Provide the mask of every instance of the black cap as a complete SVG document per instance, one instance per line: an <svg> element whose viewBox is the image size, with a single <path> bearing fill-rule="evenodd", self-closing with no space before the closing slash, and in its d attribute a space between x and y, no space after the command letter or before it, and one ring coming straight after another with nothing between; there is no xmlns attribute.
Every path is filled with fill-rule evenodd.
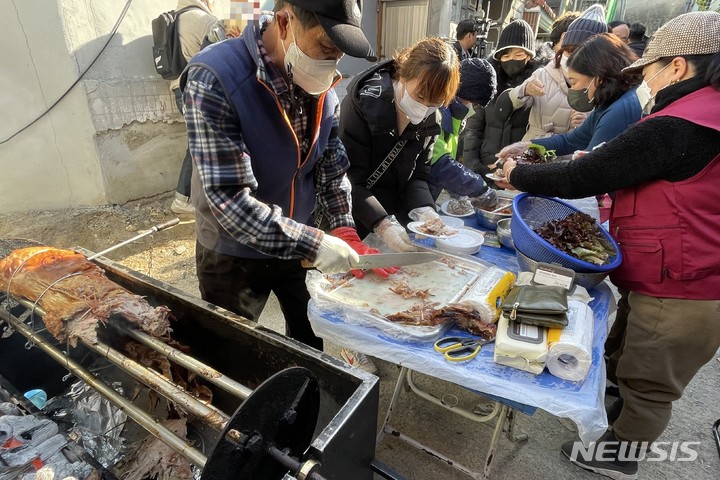
<svg viewBox="0 0 720 480"><path fill-rule="evenodd" d="M376 61L377 57L361 28L361 16L362 0L285 0L290 4L316 15L321 25L330 38L341 51L353 57L364 58L370 61Z"/></svg>
<svg viewBox="0 0 720 480"><path fill-rule="evenodd" d="M471 58L463 60L460 64L460 84L456 96L480 105L484 107L492 100L496 93L497 80L495 70L487 60L478 58Z"/></svg>

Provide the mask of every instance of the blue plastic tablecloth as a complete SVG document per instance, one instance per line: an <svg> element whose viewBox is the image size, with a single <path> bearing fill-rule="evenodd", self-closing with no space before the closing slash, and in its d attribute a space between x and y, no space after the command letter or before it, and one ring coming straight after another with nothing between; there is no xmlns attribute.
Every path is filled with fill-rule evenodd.
<svg viewBox="0 0 720 480"><path fill-rule="evenodd" d="M350 348L443 380L483 393L544 410L556 416L569 418L577 424L581 440L586 443L600 437L607 428L607 420L603 401L605 388L605 367L603 356L609 312L614 300L611 290L604 282L588 293L595 299L589 304L595 316L592 366L586 379L579 383L562 380L545 371L539 375L497 364L493 360L494 344L486 345L475 359L461 363L449 362L433 349L433 342L412 342L397 340L374 328L344 322L341 316L326 305L320 306L311 300L308 311L310 320L316 334L335 344ZM476 257L510 271L517 273L518 267L513 251L504 247L498 248L483 246ZM452 329L446 335L468 335L460 330ZM465 221L469 226L478 227L471 218Z"/></svg>

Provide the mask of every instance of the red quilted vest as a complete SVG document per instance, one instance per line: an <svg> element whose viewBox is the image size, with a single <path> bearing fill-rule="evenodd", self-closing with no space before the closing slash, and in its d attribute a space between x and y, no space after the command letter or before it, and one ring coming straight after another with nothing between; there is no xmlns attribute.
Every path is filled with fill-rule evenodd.
<svg viewBox="0 0 720 480"><path fill-rule="evenodd" d="M616 192L610 219L611 233L620 246L623 256L622 265L611 274L611 280L619 287L656 297L709 300L720 299L720 153L703 170L693 177L679 182L655 181ZM674 102L664 109L643 119L661 116L672 116L720 131L720 92L710 87L705 87Z"/></svg>

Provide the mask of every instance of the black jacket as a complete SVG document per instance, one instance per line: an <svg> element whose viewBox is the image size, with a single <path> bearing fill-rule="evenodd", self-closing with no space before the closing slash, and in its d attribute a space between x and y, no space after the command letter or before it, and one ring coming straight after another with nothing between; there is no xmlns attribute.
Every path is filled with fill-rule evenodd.
<svg viewBox="0 0 720 480"><path fill-rule="evenodd" d="M497 74L497 86L498 96L494 99L484 108L476 108L476 114L469 118L466 125L463 155L465 165L479 173L484 174L490 172L486 166L498 160L495 156L501 149L510 144L521 140L525 133L529 122L529 108L515 110L505 122L496 118L495 109L497 99L503 91L518 86L531 76L532 72L541 66L541 63L534 59L527 64L524 70L514 77L509 77L502 68L500 62L491 57L487 59L494 68Z"/></svg>
<svg viewBox="0 0 720 480"><path fill-rule="evenodd" d="M433 145L440 132L439 112L417 125L409 124L398 139L397 120L392 79L396 67L393 59L380 63L357 75L347 88L347 95L342 102L339 135L346 148L351 165L347 173L352 184L353 215L361 237L370 232L377 223L389 214L395 215L401 223L408 223L407 213L414 208L434 205L426 180L429 174ZM399 140L408 140L388 169L377 181L370 191L366 187L366 181L383 161Z"/></svg>

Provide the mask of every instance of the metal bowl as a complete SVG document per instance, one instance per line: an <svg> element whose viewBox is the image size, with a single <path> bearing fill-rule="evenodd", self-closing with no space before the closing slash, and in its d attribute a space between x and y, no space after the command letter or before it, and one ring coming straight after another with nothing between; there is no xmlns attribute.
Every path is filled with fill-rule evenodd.
<svg viewBox="0 0 720 480"><path fill-rule="evenodd" d="M515 248L511 233L511 229L510 225L511 219L509 218L498 220L497 224L497 228L496 232L500 243L507 248L515 251Z"/></svg>
<svg viewBox="0 0 720 480"><path fill-rule="evenodd" d="M476 216L479 226L488 230L496 230L498 221L504 219L508 219L512 217L512 213L491 213L492 211L502 207L506 207L512 210L512 201L505 199L499 199L497 206L489 211L476 208Z"/></svg>
<svg viewBox="0 0 720 480"><path fill-rule="evenodd" d="M575 272L575 276L574 283L589 290L591 289L603 281L607 276L609 272L589 273L583 273ZM516 250L516 256L519 267L521 271L526 271L535 272L539 262L531 259L518 250Z"/></svg>

